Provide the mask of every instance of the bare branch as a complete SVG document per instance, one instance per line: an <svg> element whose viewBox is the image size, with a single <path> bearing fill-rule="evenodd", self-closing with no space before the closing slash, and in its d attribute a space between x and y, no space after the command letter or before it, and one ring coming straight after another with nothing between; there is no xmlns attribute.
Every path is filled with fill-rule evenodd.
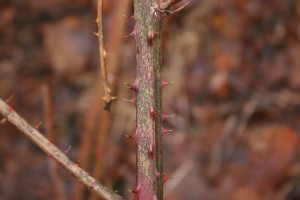
<svg viewBox="0 0 300 200"><path fill-rule="evenodd" d="M116 193L109 189L105 187L98 182L85 171L81 169L78 165L73 162L60 150L38 131L31 126L12 109L0 98L0 112L4 117L6 119L10 122L23 133L28 137L48 155L52 158L67 170L71 174L76 178L83 184L86 186L98 196L106 200L123 200L123 198Z"/></svg>
<svg viewBox="0 0 300 200"><path fill-rule="evenodd" d="M103 25L102 12L102 8L103 0L98 0L98 12L97 21L96 19L98 26L98 32L96 35L98 36L99 40L99 54L101 70L101 75L103 83L105 95L103 98L104 102L105 100L105 105L104 109L109 111L110 110L111 102L117 98L112 96L111 95L111 91L107 73L106 58L106 53L104 45L103 32Z"/></svg>

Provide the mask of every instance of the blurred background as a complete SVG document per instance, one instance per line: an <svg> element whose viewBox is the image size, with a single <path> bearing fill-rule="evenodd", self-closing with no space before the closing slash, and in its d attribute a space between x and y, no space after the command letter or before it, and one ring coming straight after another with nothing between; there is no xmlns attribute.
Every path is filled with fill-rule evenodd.
<svg viewBox="0 0 300 200"><path fill-rule="evenodd" d="M184 10L165 20L163 48L163 80L176 82L163 90L163 109L166 114L176 116L165 121L164 127L175 129L174 133L164 136L164 163L165 173L174 178L165 184L165 200L300 200L300 161L299 157L300 109L300 0L190 0L190 4ZM90 173L106 186L113 188L128 199L133 199L128 189L135 188L135 144L123 136L132 134L135 129L135 107L121 100L130 98L134 95L123 82L132 82L135 78L135 43L133 38L123 38L133 30L134 21L126 19L123 15L133 15L132 0L104 0L104 17L105 43L108 54L109 78L112 83L113 94L119 97L113 104L110 114L103 110L103 89L99 77L98 40L92 32L96 32L96 0L0 0L0 98L5 99L14 96L9 103L31 124L37 127L75 162ZM0 124L0 200L92 200L97 199L71 176L53 162L28 139L8 123Z"/></svg>

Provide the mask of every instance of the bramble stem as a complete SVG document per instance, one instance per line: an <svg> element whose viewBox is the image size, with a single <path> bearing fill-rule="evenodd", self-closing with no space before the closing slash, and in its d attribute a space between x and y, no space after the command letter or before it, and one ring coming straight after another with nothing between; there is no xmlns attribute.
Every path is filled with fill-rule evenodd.
<svg viewBox="0 0 300 200"><path fill-rule="evenodd" d="M137 128L136 132L137 142L137 187L135 192L138 199L148 200L163 199L163 184L162 179L163 169L162 146L161 121L161 76L162 54L161 48L162 44L161 40L162 34L162 19L154 15L152 7L158 1L154 0L135 0L134 2L136 23L135 27L136 35L136 47L137 51L136 55L137 63L137 81L138 85L137 100Z"/></svg>

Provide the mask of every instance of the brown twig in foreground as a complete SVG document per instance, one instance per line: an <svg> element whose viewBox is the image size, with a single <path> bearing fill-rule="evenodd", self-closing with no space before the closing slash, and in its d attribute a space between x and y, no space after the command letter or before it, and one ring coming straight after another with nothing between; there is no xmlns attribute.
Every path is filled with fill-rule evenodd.
<svg viewBox="0 0 300 200"><path fill-rule="evenodd" d="M10 107L0 98L0 112L3 116L23 133L28 137L48 155L51 157L62 166L70 173L78 179L81 183L85 185L98 196L106 200L123 200L123 198L116 193L109 189L105 187L99 183L85 171L81 169L78 165L73 162L60 150L54 145L38 131L30 125L22 118Z"/></svg>
<svg viewBox="0 0 300 200"><path fill-rule="evenodd" d="M106 59L106 55L107 55L104 47L103 30L102 8L103 1L104 0L98 0L98 12L97 21L96 19L98 26L98 32L96 35L98 36L99 40L99 54L101 70L101 74L103 82L104 87L105 95L103 98L104 102L105 100L105 105L104 109L109 111L111 106L111 102L117 98L112 96L111 95L111 91L108 79L107 72Z"/></svg>

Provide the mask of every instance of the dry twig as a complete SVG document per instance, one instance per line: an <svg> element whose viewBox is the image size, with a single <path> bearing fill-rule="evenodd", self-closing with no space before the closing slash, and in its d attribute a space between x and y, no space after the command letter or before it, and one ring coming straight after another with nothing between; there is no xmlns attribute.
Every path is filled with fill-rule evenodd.
<svg viewBox="0 0 300 200"><path fill-rule="evenodd" d="M111 106L111 102L117 98L113 96L111 96L111 91L107 73L106 58L106 54L107 56L104 46L103 31L103 27L102 10L103 0L98 0L98 12L97 21L96 19L98 26L98 32L96 35L98 36L99 40L99 54L101 70L101 75L102 77L105 94L105 95L103 98L104 102L105 100L105 105L104 109L109 111Z"/></svg>
<svg viewBox="0 0 300 200"><path fill-rule="evenodd" d="M60 150L45 137L38 131L30 125L22 118L10 107L0 98L0 112L4 117L6 119L10 122L23 133L28 137L48 155L52 158L62 166L70 173L78 179L81 183L85 185L98 196L106 200L122 200L123 198L116 193L109 189L105 187L99 183L85 171L81 169L78 165L73 162Z"/></svg>

